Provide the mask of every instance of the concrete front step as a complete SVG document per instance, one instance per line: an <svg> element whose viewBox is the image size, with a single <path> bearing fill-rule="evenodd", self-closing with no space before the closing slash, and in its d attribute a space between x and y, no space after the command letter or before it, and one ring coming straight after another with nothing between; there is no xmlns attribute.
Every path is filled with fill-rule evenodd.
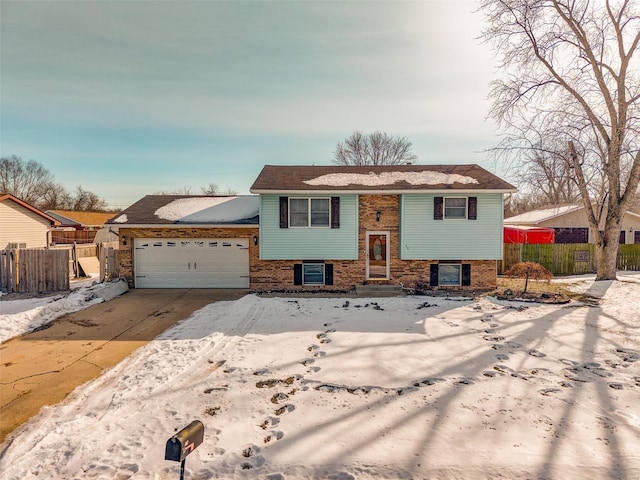
<svg viewBox="0 0 640 480"><path fill-rule="evenodd" d="M401 285L379 284L367 284L365 285L356 285L356 294L360 295L371 296L395 296L400 295L404 292Z"/></svg>

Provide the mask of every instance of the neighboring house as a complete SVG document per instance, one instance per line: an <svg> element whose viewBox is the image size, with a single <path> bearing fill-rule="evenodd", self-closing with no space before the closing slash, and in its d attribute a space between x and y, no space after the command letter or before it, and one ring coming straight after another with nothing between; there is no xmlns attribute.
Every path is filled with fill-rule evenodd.
<svg viewBox="0 0 640 480"><path fill-rule="evenodd" d="M595 233L589 226L584 206L580 205L568 205L551 208L535 210L505 219L505 225L533 226L551 228L555 229L555 243L595 243ZM629 211L623 217L621 228L620 239L620 244L640 244L640 215Z"/></svg>
<svg viewBox="0 0 640 480"><path fill-rule="evenodd" d="M22 248L46 248L49 244L49 234L50 228L58 224L57 220L43 212L10 194L0 195L0 249L4 249L9 247Z"/></svg>
<svg viewBox="0 0 640 480"><path fill-rule="evenodd" d="M260 218L259 261L251 265L251 287L257 290L314 288L344 290L366 283L401 284L408 287L486 290L497 287L496 261L502 259L503 225L503 196L516 188L477 165L332 166L270 166L264 168L249 191L260 195Z"/></svg>
<svg viewBox="0 0 640 480"><path fill-rule="evenodd" d="M96 212L80 212L60 210L48 210L47 214L59 221L59 225L52 232L52 242L57 244L74 243L90 243L94 242L97 232L101 230L106 222L114 216L114 213ZM112 237L117 240L117 234Z"/></svg>
<svg viewBox="0 0 640 480"><path fill-rule="evenodd" d="M142 288L250 288L250 263L256 263L258 256L258 226L259 198L255 196L224 196L148 195L126 209L106 223L106 227L118 228L120 239L119 254L121 275L127 278L131 287Z"/></svg>

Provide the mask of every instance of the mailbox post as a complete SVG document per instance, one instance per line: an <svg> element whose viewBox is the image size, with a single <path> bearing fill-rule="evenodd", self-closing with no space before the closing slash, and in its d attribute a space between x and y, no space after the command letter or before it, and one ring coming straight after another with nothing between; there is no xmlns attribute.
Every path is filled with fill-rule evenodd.
<svg viewBox="0 0 640 480"><path fill-rule="evenodd" d="M187 456L191 453L203 442L204 434L204 425L200 420L195 420L168 439L165 448L165 460L181 462L180 480L184 480L185 461Z"/></svg>

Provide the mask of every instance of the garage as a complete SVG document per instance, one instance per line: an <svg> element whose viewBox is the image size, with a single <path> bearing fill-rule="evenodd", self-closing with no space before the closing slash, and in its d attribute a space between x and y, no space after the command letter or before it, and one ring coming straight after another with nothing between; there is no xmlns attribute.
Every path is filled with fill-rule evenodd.
<svg viewBox="0 0 640 480"><path fill-rule="evenodd" d="M135 288L249 288L249 239L242 238L134 238L134 256Z"/></svg>

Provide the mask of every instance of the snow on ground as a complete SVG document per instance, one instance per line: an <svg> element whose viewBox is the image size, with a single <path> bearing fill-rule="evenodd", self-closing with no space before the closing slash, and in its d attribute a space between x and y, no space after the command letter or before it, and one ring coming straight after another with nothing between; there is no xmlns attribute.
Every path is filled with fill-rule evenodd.
<svg viewBox="0 0 640 480"><path fill-rule="evenodd" d="M208 305L139 350L99 378L78 388L63 404L45 408L0 447L0 478L9 480L26 478L103 479L178 479L180 464L164 460L164 446L170 436L196 418L205 423L205 442L186 459L186 479L403 479L414 478L471 479L498 478L583 479L640 478L640 282L590 282L590 289L604 291L598 308L575 303L563 306L500 302L487 297L463 302L434 297L362 299L330 298L264 298L251 295L239 300Z"/></svg>
<svg viewBox="0 0 640 480"><path fill-rule="evenodd" d="M73 286L73 290L67 294L60 294L52 296L0 301L0 343L13 337L38 328L65 314L74 312L103 301L103 299L98 297L91 291L90 282L95 283L95 278L81 282L76 282Z"/></svg>

